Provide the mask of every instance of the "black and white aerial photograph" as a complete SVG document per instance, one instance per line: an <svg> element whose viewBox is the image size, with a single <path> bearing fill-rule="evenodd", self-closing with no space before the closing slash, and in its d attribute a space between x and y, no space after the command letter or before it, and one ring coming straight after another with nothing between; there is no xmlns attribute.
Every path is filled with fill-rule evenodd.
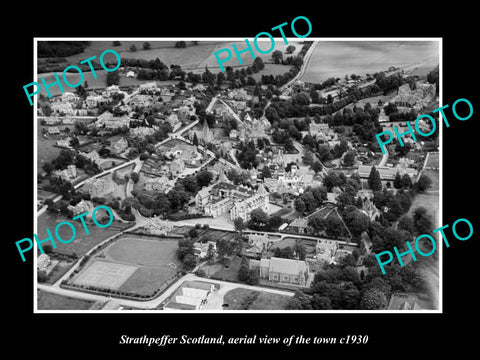
<svg viewBox="0 0 480 360"><path fill-rule="evenodd" d="M375 135L382 132L405 133L417 117L439 108L440 39L292 39L276 39L269 54L236 51L247 47L246 41L126 39L60 41L37 39L37 83L44 84L37 96L37 185L37 233L40 239L48 238L47 229L66 241L46 244L37 250L37 310L118 311L322 311L351 310L368 311L439 310L439 269L438 252L427 257L406 255L399 259L375 256L385 251L407 251L407 243L439 226L440 125L422 119L416 123L423 135L401 135L381 147ZM55 83L55 76L71 65L77 69L63 73L63 88ZM428 254L433 244L420 241L419 248ZM258 42L259 49L265 50L271 41ZM95 226L97 219L101 224L112 223L106 228ZM56 226L69 221L72 226ZM90 64L81 62L94 57ZM83 229L82 219L90 234Z"/></svg>
<svg viewBox="0 0 480 360"><path fill-rule="evenodd" d="M470 352L476 343L476 333L464 327L474 316L472 301L479 254L478 178L476 171L479 106L475 51L476 13L470 5L454 4L447 9L404 1L396 4L338 3L158 3L61 4L34 4L12 12L15 23L4 22L3 63L3 188L4 300L7 349L34 349L37 358L74 354L78 357L131 359L204 358L300 358L375 359L401 351L413 358L428 358L448 350Z"/></svg>

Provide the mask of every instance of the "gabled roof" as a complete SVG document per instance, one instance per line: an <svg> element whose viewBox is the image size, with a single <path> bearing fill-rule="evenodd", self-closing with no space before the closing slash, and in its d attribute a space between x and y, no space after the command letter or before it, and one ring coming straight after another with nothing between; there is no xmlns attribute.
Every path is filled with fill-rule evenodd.
<svg viewBox="0 0 480 360"><path fill-rule="evenodd" d="M279 258L271 257L270 262L269 271L273 272L277 272L292 275L298 275L308 270L305 261L290 259Z"/></svg>

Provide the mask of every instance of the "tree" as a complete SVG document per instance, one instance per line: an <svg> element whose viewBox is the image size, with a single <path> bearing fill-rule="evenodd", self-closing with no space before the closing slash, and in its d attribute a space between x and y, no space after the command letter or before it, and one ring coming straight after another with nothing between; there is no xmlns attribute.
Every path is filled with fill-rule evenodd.
<svg viewBox="0 0 480 360"><path fill-rule="evenodd" d="M282 52L280 50L276 50L271 54L273 61L274 59L275 64L280 64L282 62L283 56Z"/></svg>
<svg viewBox="0 0 480 360"><path fill-rule="evenodd" d="M368 184L371 190L374 191L379 191L383 188L382 187L380 175L377 169L376 169L374 165L371 169L368 179Z"/></svg>
<svg viewBox="0 0 480 360"><path fill-rule="evenodd" d="M214 259L215 255L215 251L213 246L214 245L210 243L208 246L207 250L206 259L207 260L210 262Z"/></svg>
<svg viewBox="0 0 480 360"><path fill-rule="evenodd" d="M287 45L286 52L288 54L292 54L296 49L297 48L293 45L289 45L288 47Z"/></svg>
<svg viewBox="0 0 480 360"><path fill-rule="evenodd" d="M195 176L198 187L201 188L209 185L211 181L213 178L213 176L211 172L207 170L203 170L198 173Z"/></svg>
<svg viewBox="0 0 480 360"><path fill-rule="evenodd" d="M220 259L223 259L224 257L233 255L235 251L235 247L233 243L231 241L224 239L219 239L217 242L217 253Z"/></svg>
<svg viewBox="0 0 480 360"><path fill-rule="evenodd" d="M137 51L137 47L133 44L132 44L129 49L130 49L131 52L136 52Z"/></svg>
<svg viewBox="0 0 480 360"><path fill-rule="evenodd" d="M244 221L241 217L236 217L233 222L234 224L234 229L238 232L240 237L241 237L243 231L246 227L246 225Z"/></svg>
<svg viewBox="0 0 480 360"><path fill-rule="evenodd" d="M411 188L412 186L412 181L410 176L406 173L402 176L401 180L402 188Z"/></svg>
<svg viewBox="0 0 480 360"><path fill-rule="evenodd" d="M55 168L51 162L47 161L43 164L42 168L47 174L48 176L54 169L55 171Z"/></svg>
<svg viewBox="0 0 480 360"><path fill-rule="evenodd" d="M132 179L132 181L136 184L139 180L139 174L135 172L132 172L130 175L130 179Z"/></svg>
<svg viewBox="0 0 480 360"><path fill-rule="evenodd" d="M343 235L344 230L343 229L343 224L341 220L338 216L330 216L330 215L325 219L324 224L327 235L332 236L336 239L339 236Z"/></svg>
<svg viewBox="0 0 480 360"><path fill-rule="evenodd" d="M108 86L114 85L118 85L120 80L120 76L119 76L118 72L109 72L107 75L106 79L107 85Z"/></svg>
<svg viewBox="0 0 480 360"><path fill-rule="evenodd" d="M296 242L293 248L293 252L294 251L296 256L301 260L305 260L306 254L306 249L302 242Z"/></svg>
<svg viewBox="0 0 480 360"><path fill-rule="evenodd" d="M189 254L194 255L194 251L193 242L189 239L180 239L178 243L177 256L179 260L183 261L184 257Z"/></svg>
<svg viewBox="0 0 480 360"><path fill-rule="evenodd" d="M415 225L412 217L407 214L403 214L398 220L398 228L404 230L405 230L412 234L415 232Z"/></svg>
<svg viewBox="0 0 480 360"><path fill-rule="evenodd" d="M188 234L192 239L197 237L198 235L198 231L194 228L193 228L189 230Z"/></svg>
<svg viewBox="0 0 480 360"><path fill-rule="evenodd" d="M178 48L185 48L186 46L186 42L184 41L178 41L175 43L175 47Z"/></svg>
<svg viewBox="0 0 480 360"><path fill-rule="evenodd" d="M249 285L257 285L259 282L259 277L258 270L256 269L250 269L248 272L247 280L246 280Z"/></svg>
<svg viewBox="0 0 480 360"><path fill-rule="evenodd" d="M247 281L247 280L249 276L249 267L247 258L243 256L241 260L240 269L239 267L238 275L238 279L241 281Z"/></svg>
<svg viewBox="0 0 480 360"><path fill-rule="evenodd" d="M413 220L414 226L418 234L426 234L431 232L433 224L431 219L427 212L427 209L423 207L418 207L414 210L413 215Z"/></svg>
<svg viewBox="0 0 480 360"><path fill-rule="evenodd" d="M198 146L199 145L199 141L196 133L195 132L193 138L192 142L194 146Z"/></svg>
<svg viewBox="0 0 480 360"><path fill-rule="evenodd" d="M296 198L298 199L295 199L294 204L295 209L300 213L304 213L306 209L306 204L305 206L304 200L303 202L300 198Z"/></svg>
<svg viewBox="0 0 480 360"><path fill-rule="evenodd" d="M268 166L267 165L263 165L265 166L262 169L262 173L261 171L263 178L270 178L272 177L271 172Z"/></svg>
<svg viewBox="0 0 480 360"><path fill-rule="evenodd" d="M402 188L402 183L403 185L402 178L399 173L400 172L397 172L394 179L393 185L395 189L399 189Z"/></svg>
<svg viewBox="0 0 480 360"><path fill-rule="evenodd" d="M345 166L349 167L353 166L355 159L355 153L352 151L347 151L343 158L343 162Z"/></svg>
<svg viewBox="0 0 480 360"><path fill-rule="evenodd" d="M118 47L116 46L121 46L121 42L119 41L113 41L113 46Z"/></svg>
<svg viewBox="0 0 480 360"><path fill-rule="evenodd" d="M312 170L316 173L317 173L321 172L323 168L322 164L318 161L314 161L311 165L312 166L310 166Z"/></svg>
<svg viewBox="0 0 480 360"><path fill-rule="evenodd" d="M431 186L432 181L427 175L423 174L422 174L418 180L414 185L414 188L420 193L424 192L427 188Z"/></svg>
<svg viewBox="0 0 480 360"><path fill-rule="evenodd" d="M52 245L46 244L48 245L45 245L42 247L45 254L51 254L53 252L53 248Z"/></svg>
<svg viewBox="0 0 480 360"><path fill-rule="evenodd" d="M189 271L193 269L197 264L197 259L195 255L188 253L190 254L185 255L185 256L183 259L183 266L185 270Z"/></svg>
<svg viewBox="0 0 480 360"><path fill-rule="evenodd" d="M361 309L370 310L384 309L387 304L387 300L384 292L377 288L370 288L364 292L362 296L360 301L360 305Z"/></svg>
<svg viewBox="0 0 480 360"><path fill-rule="evenodd" d="M148 42L144 42L143 45L143 49L145 50L149 50L151 48L151 44Z"/></svg>
<svg viewBox="0 0 480 360"><path fill-rule="evenodd" d="M321 296L318 294L314 294L310 301L310 302L312 309L317 310L331 310L332 308L332 303L330 299L326 296Z"/></svg>
<svg viewBox="0 0 480 360"><path fill-rule="evenodd" d="M262 227L266 225L268 221L268 217L267 213L260 208L258 208L251 211L250 216L249 227L254 226L258 227Z"/></svg>
<svg viewBox="0 0 480 360"><path fill-rule="evenodd" d="M346 224L353 236L359 236L360 234L368 229L370 224L370 220L367 215L358 210L348 212L344 218Z"/></svg>
<svg viewBox="0 0 480 360"><path fill-rule="evenodd" d="M314 161L314 159L313 155L310 151L306 151L304 155L302 156L302 160L303 164L308 165L312 165Z"/></svg>

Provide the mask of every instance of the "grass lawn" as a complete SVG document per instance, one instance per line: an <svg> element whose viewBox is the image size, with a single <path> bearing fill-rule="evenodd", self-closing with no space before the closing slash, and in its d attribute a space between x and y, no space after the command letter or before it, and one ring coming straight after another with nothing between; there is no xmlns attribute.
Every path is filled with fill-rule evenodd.
<svg viewBox="0 0 480 360"><path fill-rule="evenodd" d="M121 291L129 291L144 295L151 295L153 292L161 287L163 283L176 274L177 270L181 265L176 255L178 247L178 240L164 239L160 239L153 237L138 236L129 234L121 238L104 251L107 260L116 261L127 264L135 265L140 267L117 289Z"/></svg>
<svg viewBox="0 0 480 360"><path fill-rule="evenodd" d="M212 274L210 277L216 279L228 281L238 281L238 272L240 267L241 259L240 257L236 256L230 261L230 264L228 268L224 266L218 271Z"/></svg>
<svg viewBox="0 0 480 360"><path fill-rule="evenodd" d="M269 292L257 291L241 288L237 288L227 292L224 297L224 303L230 305L227 307L223 307L227 310L283 310L291 298L288 296L270 293Z"/></svg>
<svg viewBox="0 0 480 360"><path fill-rule="evenodd" d="M284 249L284 248L289 247L293 248L297 240L296 238L289 237L285 237L285 238L279 241L274 243L272 246L277 248Z"/></svg>
<svg viewBox="0 0 480 360"><path fill-rule="evenodd" d="M114 220L112 224L108 227L103 229L96 226L90 219L86 220L87 227L90 233L87 235L80 220L73 220L63 216L57 216L47 211L38 217L38 222L37 235L39 240L46 239L48 236L46 231L47 227L50 231L57 247L52 251L68 254L75 252L80 258L92 248L106 239L116 234L131 225L130 223L123 223ZM66 244L56 240L55 233L55 229L58 224L64 221L70 222L74 225L76 232L76 238L71 242ZM71 238L72 232L69 226L65 225L59 228L59 234L63 239L67 240Z"/></svg>
<svg viewBox="0 0 480 360"><path fill-rule="evenodd" d="M120 291L128 291L143 295L150 295L160 288L164 282L165 282L177 272L175 270L167 266L157 266L153 267L141 267L137 269L135 273L128 278L118 289Z"/></svg>
<svg viewBox="0 0 480 360"><path fill-rule="evenodd" d="M430 152L428 156L428 160L425 166L426 167L439 167L439 152L433 153L434 152Z"/></svg>
<svg viewBox="0 0 480 360"><path fill-rule="evenodd" d="M48 278L46 282L48 284L53 284L57 281L73 266L74 262L73 260L71 261L67 261L61 260L53 269L48 276Z"/></svg>
<svg viewBox="0 0 480 360"><path fill-rule="evenodd" d="M115 242L105 250L106 255L115 261L123 262L143 266L154 266L167 265L173 262L173 263L178 264L176 257L176 252L178 248L178 240L156 240L153 236L151 239L147 240L137 238L130 235L126 235Z"/></svg>
<svg viewBox="0 0 480 360"><path fill-rule="evenodd" d="M409 215L412 215L415 209L419 207L423 207L427 209L428 214L431 215L433 220L436 227L438 226L439 206L439 197L435 195L421 194L417 194L408 212Z"/></svg>
<svg viewBox="0 0 480 360"><path fill-rule="evenodd" d="M42 167L45 162L50 162L56 158L57 158L60 153L61 149L53 146L56 145L56 139L52 138L45 139L41 134L41 130L39 130L39 136L37 136L37 171L42 173Z"/></svg>
<svg viewBox="0 0 480 360"><path fill-rule="evenodd" d="M421 173L427 176L432 180L432 184L431 185L427 190L428 191L435 191L439 190L439 171L432 170L428 169L424 169Z"/></svg>
<svg viewBox="0 0 480 360"><path fill-rule="evenodd" d="M198 239L201 240L204 238L207 238L212 241L217 241L221 239L230 240L234 239L236 235L235 232L231 232L212 229L209 229L203 233Z"/></svg>
<svg viewBox="0 0 480 360"><path fill-rule="evenodd" d="M37 308L40 310L86 310L90 308L96 301L92 301L73 298L51 293L41 290L39 290L37 294Z"/></svg>

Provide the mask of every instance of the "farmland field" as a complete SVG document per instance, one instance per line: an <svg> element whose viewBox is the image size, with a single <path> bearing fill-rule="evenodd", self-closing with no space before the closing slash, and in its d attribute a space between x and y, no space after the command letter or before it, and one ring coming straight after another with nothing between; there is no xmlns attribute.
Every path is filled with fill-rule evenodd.
<svg viewBox="0 0 480 360"><path fill-rule="evenodd" d="M348 74L363 75L387 70L392 66L396 67L417 66L416 75L425 75L437 65L439 60L439 51L438 42L434 41L319 41L316 46L301 80L312 82L322 82L331 77L338 77L342 79Z"/></svg>
<svg viewBox="0 0 480 360"><path fill-rule="evenodd" d="M57 248L53 250L56 252L68 254L76 253L79 257L82 256L92 248L106 239L116 234L131 225L131 224L115 221L108 227L103 229L96 226L91 221L87 221L87 227L90 233L87 236L80 220L73 221L63 216L59 216L52 214L47 211L38 217L37 233L39 240L47 238L46 228L50 229L53 237L55 237L54 232L56 227L60 222L65 221L71 222L75 226L76 236L74 240L70 243L62 243L58 241L55 241ZM72 235L71 229L67 226L63 226L59 228L59 235L66 240L70 239Z"/></svg>
<svg viewBox="0 0 480 360"><path fill-rule="evenodd" d="M96 302L94 301L84 300L80 299L76 299L69 297L51 293L45 291L39 290L37 296L37 306L38 310L87 310Z"/></svg>

